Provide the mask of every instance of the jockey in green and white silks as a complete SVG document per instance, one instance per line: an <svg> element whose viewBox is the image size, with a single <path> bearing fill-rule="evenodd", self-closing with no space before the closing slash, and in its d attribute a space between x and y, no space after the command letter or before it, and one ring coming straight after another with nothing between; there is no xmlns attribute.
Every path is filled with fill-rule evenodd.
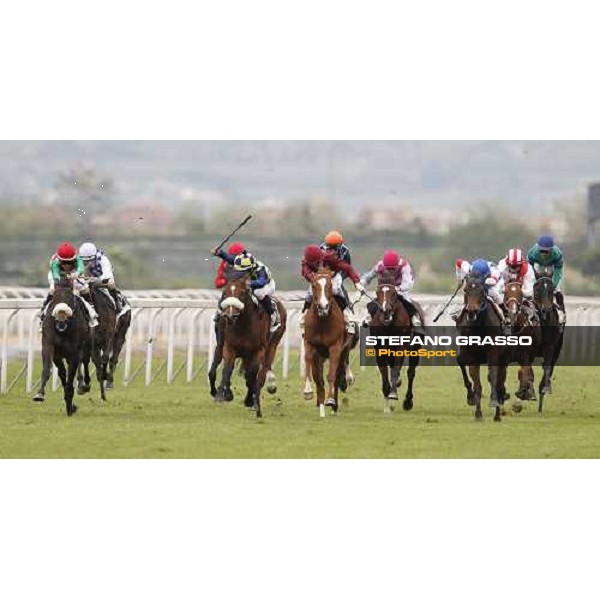
<svg viewBox="0 0 600 600"><path fill-rule="evenodd" d="M43 321L46 309L53 297L56 283L58 283L62 277L68 277L73 279L74 291L77 293L84 285L77 281L77 277L84 275L84 264L75 247L68 242L64 242L57 250L50 260L50 268L48 274L49 291L42 308L40 315L40 326ZM93 306L78 294L80 299L88 313L90 327L96 327L98 323L97 318L97 314Z"/></svg>
<svg viewBox="0 0 600 600"><path fill-rule="evenodd" d="M549 235L542 235L537 242L529 251L528 256L528 260L537 274L539 267L553 267L553 272L552 281L555 293L556 302L562 314L560 317L563 323L565 318L564 296L562 292L562 286L564 279L564 256L562 251L559 247L555 245L553 238Z"/></svg>

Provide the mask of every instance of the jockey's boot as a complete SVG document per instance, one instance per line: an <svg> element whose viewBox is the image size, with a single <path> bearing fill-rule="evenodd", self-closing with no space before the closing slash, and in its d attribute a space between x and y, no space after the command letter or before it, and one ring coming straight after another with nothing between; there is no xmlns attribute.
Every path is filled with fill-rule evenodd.
<svg viewBox="0 0 600 600"><path fill-rule="evenodd" d="M416 334L420 335L424 335L426 334L422 317L417 307L411 302L403 297L404 304L409 314L410 320Z"/></svg>
<svg viewBox="0 0 600 600"><path fill-rule="evenodd" d="M122 305L119 292L116 288L109 288L109 292L115 304L115 307L117 315L121 312L122 308Z"/></svg>
<svg viewBox="0 0 600 600"><path fill-rule="evenodd" d="M367 313L363 321L361 326L367 328L370 326L373 317L376 313L378 309L378 305L376 301L370 301L367 305Z"/></svg>
<svg viewBox="0 0 600 600"><path fill-rule="evenodd" d="M558 290L555 294L556 303L558 308L558 313L559 325L563 328L566 323L566 312L564 302L564 295Z"/></svg>
<svg viewBox="0 0 600 600"><path fill-rule="evenodd" d="M52 299L52 294L48 293L43 305L39 314L39 331L41 332L43 327L43 323L45 316L46 310Z"/></svg>
<svg viewBox="0 0 600 600"><path fill-rule="evenodd" d="M90 328L94 328L98 326L98 315L93 305L86 300L81 296L79 296L88 314L88 323Z"/></svg>
<svg viewBox="0 0 600 600"><path fill-rule="evenodd" d="M271 297L267 296L260 301L263 308L270 318L270 332L271 334L278 330L281 325L279 317L279 312L276 305L274 301Z"/></svg>

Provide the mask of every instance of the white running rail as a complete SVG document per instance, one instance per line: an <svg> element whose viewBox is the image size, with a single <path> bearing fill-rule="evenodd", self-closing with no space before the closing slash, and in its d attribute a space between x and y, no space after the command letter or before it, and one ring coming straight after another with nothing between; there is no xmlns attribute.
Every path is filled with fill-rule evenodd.
<svg viewBox="0 0 600 600"><path fill-rule="evenodd" d="M213 317L220 293L213 290L138 290L126 293L132 306L132 325L120 358L119 380L126 386L138 376L143 377L145 385L150 385L160 376L169 384L179 378L191 383L208 370L215 345ZM48 290L40 288L0 288L0 394L5 394L20 383L24 385L24 392L28 394L34 391L40 376L41 335L38 330L38 313ZM295 365L302 375L304 365L300 329L298 323L303 304L304 291L278 293L288 312L288 328L279 349L276 368L285 379ZM600 325L600 299L571 297L567 301L568 325ZM413 295L423 307L429 324L449 298L435 295ZM354 309L358 319L364 317L366 301L362 300ZM454 304L439 324L444 325L453 324L448 315L454 310ZM53 378L53 390L59 386L56 374Z"/></svg>

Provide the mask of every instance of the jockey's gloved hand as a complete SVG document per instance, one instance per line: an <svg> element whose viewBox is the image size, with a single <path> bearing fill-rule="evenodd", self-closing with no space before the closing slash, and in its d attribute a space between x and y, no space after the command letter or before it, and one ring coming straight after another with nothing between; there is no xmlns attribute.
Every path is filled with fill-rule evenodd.
<svg viewBox="0 0 600 600"><path fill-rule="evenodd" d="M361 295L365 294L366 292L365 288L362 283L358 282L355 285L356 290L361 293Z"/></svg>
<svg viewBox="0 0 600 600"><path fill-rule="evenodd" d="M216 256L218 255L220 249L216 247L212 249L211 250L211 255Z"/></svg>

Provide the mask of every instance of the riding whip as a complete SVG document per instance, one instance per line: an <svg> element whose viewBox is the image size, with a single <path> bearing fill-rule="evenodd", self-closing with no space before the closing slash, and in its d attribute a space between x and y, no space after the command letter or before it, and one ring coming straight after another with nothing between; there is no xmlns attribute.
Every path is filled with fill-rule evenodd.
<svg viewBox="0 0 600 600"><path fill-rule="evenodd" d="M450 299L437 316L433 319L433 323L436 323L441 317L445 312L452 302L458 293L461 288L463 284L464 280L461 280L458 286L453 294Z"/></svg>
<svg viewBox="0 0 600 600"><path fill-rule="evenodd" d="M238 226L235 230L222 241L216 248L217 251L221 249L242 227L246 225L246 224L252 217L252 215L248 215Z"/></svg>

